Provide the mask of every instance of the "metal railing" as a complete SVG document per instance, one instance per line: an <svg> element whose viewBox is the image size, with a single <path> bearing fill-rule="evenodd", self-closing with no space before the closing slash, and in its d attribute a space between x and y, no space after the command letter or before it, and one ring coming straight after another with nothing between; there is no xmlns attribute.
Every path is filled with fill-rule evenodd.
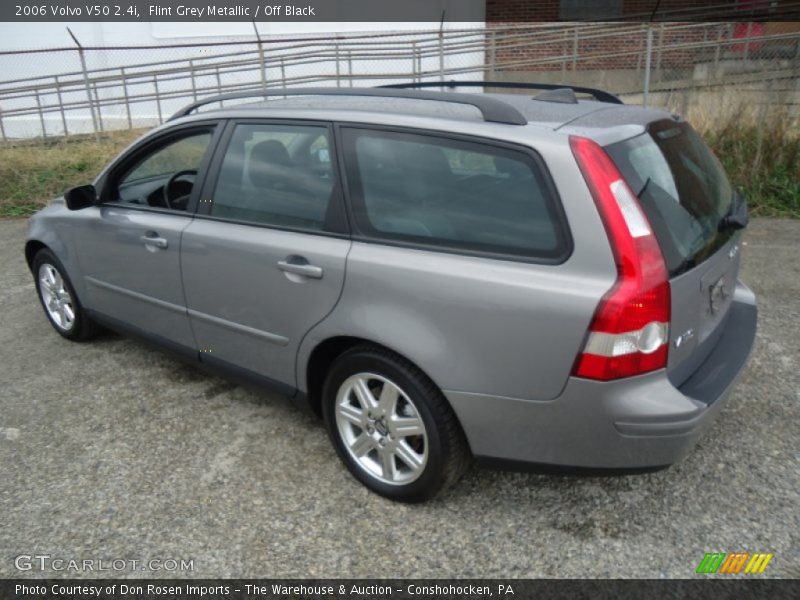
<svg viewBox="0 0 800 600"><path fill-rule="evenodd" d="M0 72L41 73L0 81L0 135L4 141L20 137L61 136L144 126L163 121L181 105L211 94L267 88L311 85L354 86L416 81L445 81L461 79L517 79L606 87L616 93L644 103L667 104L691 91L735 88L771 94L774 102L796 111L800 90L798 86L800 30L772 31L757 23L563 24L551 23L414 32L347 35L317 38L265 38L255 35L253 40L195 44L113 47L85 47L73 36L76 47L0 53Z"/></svg>

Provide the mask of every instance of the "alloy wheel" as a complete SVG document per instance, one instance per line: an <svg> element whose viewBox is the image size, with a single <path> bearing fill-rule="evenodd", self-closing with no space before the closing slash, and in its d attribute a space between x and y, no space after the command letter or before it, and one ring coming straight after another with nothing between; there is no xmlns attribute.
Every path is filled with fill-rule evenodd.
<svg viewBox="0 0 800 600"><path fill-rule="evenodd" d="M406 485L420 477L428 461L428 437L424 422L417 408L407 394L397 385L385 377L371 373L358 373L347 378L341 385L337 393L335 409L336 424L346 451L359 467L370 476L384 483L392 485Z"/></svg>
<svg viewBox="0 0 800 600"><path fill-rule="evenodd" d="M38 271L40 296L47 312L54 324L63 331L69 331L73 328L75 321L75 304L62 276L54 266L48 263L42 263Z"/></svg>

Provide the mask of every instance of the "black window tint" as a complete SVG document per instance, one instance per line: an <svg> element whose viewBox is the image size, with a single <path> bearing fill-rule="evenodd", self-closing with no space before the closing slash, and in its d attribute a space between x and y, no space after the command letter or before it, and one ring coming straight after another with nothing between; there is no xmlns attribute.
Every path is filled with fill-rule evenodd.
<svg viewBox="0 0 800 600"><path fill-rule="evenodd" d="M353 129L344 129L344 143L354 215L359 230L368 236L402 240L472 251L550 258L562 257L565 247L564 236L545 182L533 158L525 153L504 148L435 136Z"/></svg>
<svg viewBox="0 0 800 600"><path fill-rule="evenodd" d="M222 163L212 199L211 214L220 217L285 227L322 230L334 186L333 168L329 154L329 131L324 127L271 124L241 124L236 126Z"/></svg>

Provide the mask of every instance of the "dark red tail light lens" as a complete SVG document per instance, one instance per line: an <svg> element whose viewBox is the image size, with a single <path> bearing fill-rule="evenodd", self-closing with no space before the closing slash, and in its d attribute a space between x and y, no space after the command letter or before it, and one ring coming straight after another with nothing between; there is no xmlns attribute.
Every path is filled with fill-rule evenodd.
<svg viewBox="0 0 800 600"><path fill-rule="evenodd" d="M570 145L595 202L609 238L618 269L618 280L602 299L594 315L585 347L577 359L573 374L580 377L601 380L611 380L635 375L666 367L667 361L670 317L671 313L669 281L664 259L652 228L637 199L608 155L596 142L586 138L571 136Z"/></svg>

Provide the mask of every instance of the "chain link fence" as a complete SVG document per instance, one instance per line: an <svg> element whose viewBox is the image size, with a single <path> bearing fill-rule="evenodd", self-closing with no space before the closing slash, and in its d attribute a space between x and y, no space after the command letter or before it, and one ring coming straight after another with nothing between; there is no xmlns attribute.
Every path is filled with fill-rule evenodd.
<svg viewBox="0 0 800 600"><path fill-rule="evenodd" d="M150 126L164 121L180 107L196 99L220 93L297 86L369 86L407 81L512 80L601 87L620 95L627 102L666 107L696 119L748 118L757 122L778 112L795 123L800 115L800 23L657 23L578 24L546 23L395 33L380 33L292 39L278 37L229 40L191 44L125 47L86 47L54 48L0 53L0 72L12 77L0 82L0 135L4 142L22 138L66 136Z"/></svg>
<svg viewBox="0 0 800 600"><path fill-rule="evenodd" d="M506 31L490 32L490 51L494 56L492 73L486 79L536 81L598 87L617 93L627 102L666 108L708 125L736 118L753 125L777 114L795 124L800 116L800 28L799 23L662 23L608 26L586 25L554 27L546 32L534 29L516 31L512 36Z"/></svg>

